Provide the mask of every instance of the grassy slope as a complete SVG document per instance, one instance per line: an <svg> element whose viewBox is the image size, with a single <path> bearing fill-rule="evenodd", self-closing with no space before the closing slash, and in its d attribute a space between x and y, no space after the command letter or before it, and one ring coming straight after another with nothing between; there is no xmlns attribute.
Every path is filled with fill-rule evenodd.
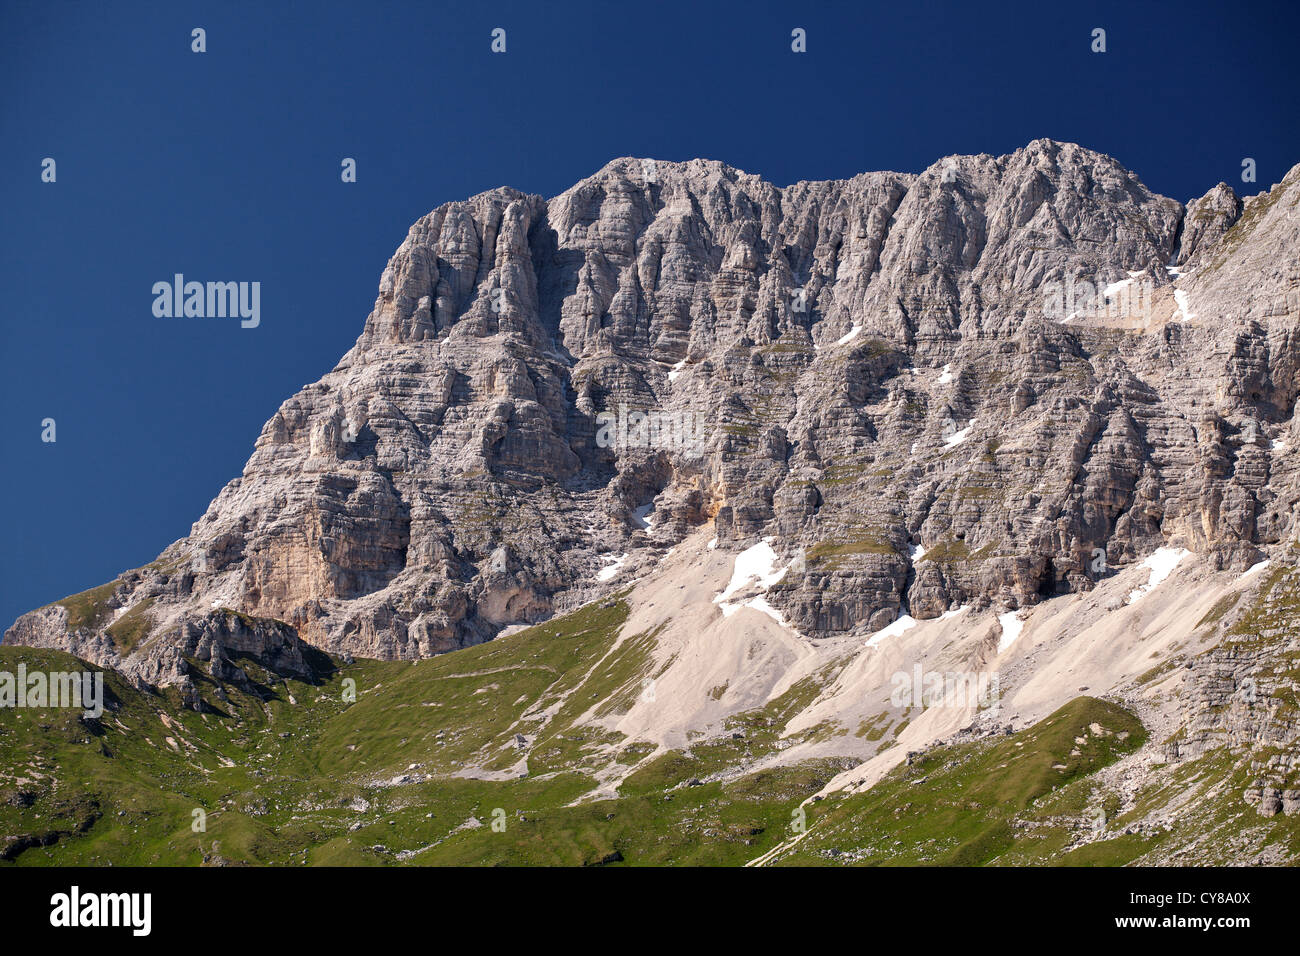
<svg viewBox="0 0 1300 956"><path fill-rule="evenodd" d="M1137 749L1147 734L1132 716L1109 702L1080 697L1039 724L1010 738L937 749L897 770L866 793L812 806L810 817L817 825L780 860L790 863L1065 865L1115 865L1163 863L1234 865L1269 847L1284 849L1283 859L1300 850L1300 817L1280 815L1263 819L1243 797L1258 778L1258 766L1283 750L1278 747L1231 748L1217 745L1198 758L1152 767L1133 799L1127 801L1095 779L1094 772ZM1296 689L1300 684L1300 649L1290 636L1300 631L1300 572L1279 564L1264 583L1253 605L1225 633L1224 643L1237 657L1266 649L1268 694L1254 704L1277 721L1292 720L1298 709ZM1200 624L1213 625L1240 599L1235 596L1207 614ZM1142 683L1175 666L1172 660L1156 666ZM1277 785L1294 788L1300 774L1292 770ZM1095 722L1108 733L1097 735L1085 730Z"/></svg>
<svg viewBox="0 0 1300 956"><path fill-rule="evenodd" d="M778 749L783 720L816 695L816 681L803 682L766 707L732 718L723 735L647 759L651 748L575 723L584 712L615 713L628 707L651 668L647 634L615 643L628 608L616 599L481 646L417 663L364 661L342 668L321 686L282 681L241 660L253 693L200 682L212 713L186 711L174 694L142 694L111 673L106 682L115 704L96 722L69 711L0 710L0 851L18 865L236 862L295 864L741 864L788 840L800 805L843 766L825 761L743 775L738 770ZM1086 808L1110 799L1095 789L1094 772L1140 745L1145 732L1132 716L1112 703L1084 697L1013 737L936 750L903 767L866 794L808 804L810 831L783 863L1123 863L1138 858L1159 841L1192 840L1194 834L1122 835L1125 816L1107 827L1115 837L1069 851ZM1234 767L1212 765L1213 755L1176 768L1184 777L1141 797L1128 819L1200 786L1198 833L1234 820L1259 827L1238 795L1210 792ZM80 669L79 661L57 652L0 646L0 668ZM592 774L614 762L635 768L615 799L581 800L595 786ZM1278 839L1297 842L1292 822L1274 818ZM515 734L525 735L528 773L521 775ZM191 830L195 809L207 812L206 833ZM457 776L470 766L494 774L490 780Z"/></svg>
<svg viewBox="0 0 1300 956"><path fill-rule="evenodd" d="M1069 828L1044 826L1042 835L1016 827L1017 818L1045 821L1067 804L1081 814L1084 789L1090 775L1139 747L1147 738L1139 722L1125 710L1106 701L1085 697L1076 699L1040 723L1015 735L932 750L898 768L864 794L829 800L824 809L814 804L809 832L782 861L806 864L832 861L866 864L903 864L980 865L993 862L1014 849L1024 862L1034 862L1064 843Z"/></svg>
<svg viewBox="0 0 1300 956"><path fill-rule="evenodd" d="M613 712L627 705L649 666L644 640L633 638L607 658L627 613L621 602L611 602L479 647L420 663L363 661L341 669L322 686L279 681L247 661L239 661L259 695L201 683L202 696L218 713L198 714L182 708L176 696L140 694L113 673L106 680L112 705L98 721L84 720L76 710L0 710L0 838L0 850L20 864L194 864L203 861L278 863L387 863L406 858L415 862L596 863L619 852L638 863L749 859L774 815L822 785L825 779L798 769L769 775L759 801L750 783L730 795L718 784L567 807L594 786L589 772L615 760L631 765L648 754L648 748L571 724L590 707ZM81 670L84 664L59 652L0 646L0 669ZM503 772L518 760L514 734L524 732L533 748L526 778ZM500 780L475 780L454 776L465 764L502 771ZM549 722L518 720L538 701L556 712ZM206 811L206 832L192 832L195 809ZM384 783L406 772L415 782L390 787ZM356 702L345 700L348 681L355 682ZM506 829L491 828L498 807ZM472 817L486 824L478 829L464 826Z"/></svg>

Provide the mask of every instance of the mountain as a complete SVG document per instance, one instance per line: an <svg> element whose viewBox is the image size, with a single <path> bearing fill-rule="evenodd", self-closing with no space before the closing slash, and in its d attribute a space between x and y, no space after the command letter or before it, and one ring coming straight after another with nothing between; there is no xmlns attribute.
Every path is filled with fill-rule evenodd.
<svg viewBox="0 0 1300 956"><path fill-rule="evenodd" d="M508 791L569 821L608 804L651 814L588 839L590 855L530 862L611 862L616 854L676 862L687 849L642 846L631 833L667 824L661 799L702 800L726 848L699 861L879 860L882 819L914 862L1033 861L1048 852L1104 853L1100 862L1287 861L1298 853L1295 562L1300 321L1300 165L1270 190L1244 199L1223 183L1186 205L1155 194L1109 156L1041 139L1007 156L949 156L919 175L876 173L781 188L717 162L619 159L550 201L504 188L440 207L416 222L388 264L360 338L335 369L285 402L264 427L245 469L153 564L23 616L4 634L7 658L66 652L118 675L118 704L155 730L127 764L154 782L207 769L178 792L236 806L269 800L253 763L281 782L280 812L319 813L346 789L356 816L424 806L432 780L454 780L478 801ZM948 798L912 778L981 793L965 842L928 830ZM447 861L494 858L471 828L427 834L413 817L407 848L461 846ZM52 749L27 729L9 743L49 774L65 763L125 758ZM68 826L25 836L20 853L102 825L75 801ZM1022 787L988 789L991 770L1025 759ZM911 829L888 800L912 794L923 825ZM1133 832L1077 827L1088 806ZM1177 802L1168 788L1191 777L1214 784ZM301 753L254 743L273 733L304 741ZM788 833L791 813L825 810L817 825ZM114 733L115 714L86 731L85 746ZM330 702L344 680L362 688L350 707ZM189 852L160 830L159 858ZM305 834L281 848L293 856L320 843ZM338 857L355 863L352 838L336 834ZM1180 805L1187 831L1162 829ZM353 738L366 757L337 751Z"/></svg>

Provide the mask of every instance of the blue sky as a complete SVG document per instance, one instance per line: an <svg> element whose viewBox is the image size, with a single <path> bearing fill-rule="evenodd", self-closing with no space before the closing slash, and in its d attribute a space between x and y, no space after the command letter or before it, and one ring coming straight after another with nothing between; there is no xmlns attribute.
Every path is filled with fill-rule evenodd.
<svg viewBox="0 0 1300 956"><path fill-rule="evenodd" d="M6 506L0 561L0 627L22 612L139 567L187 531L225 482L239 474L262 425L284 399L331 368L359 334L384 265L412 221L439 204L503 184L551 196L619 155L719 159L782 184L880 169L919 171L948 153L1008 152L1039 136L1070 140L1112 154L1156 190L1185 202L1222 180L1247 193L1269 187L1300 159L1300 88L1293 49L1300 17L1292 3L710 3L705 0L628 3L75 3L0 2L0 259L2 394L6 431L0 495ZM154 318L151 287L179 271L194 279L261 282L261 325L249 330L230 320ZM1258 184L1243 187L1239 170L1247 155L1258 162ZM358 182L340 182L342 158L358 160ZM1089 51L1094 27L1107 29L1107 53ZM807 30L807 53L791 53L790 32ZM206 29L207 53L190 52L194 27ZM507 53L489 51L495 27L506 29ZM57 160L57 182L41 182L43 158ZM41 442L41 421L56 419L57 442Z"/></svg>

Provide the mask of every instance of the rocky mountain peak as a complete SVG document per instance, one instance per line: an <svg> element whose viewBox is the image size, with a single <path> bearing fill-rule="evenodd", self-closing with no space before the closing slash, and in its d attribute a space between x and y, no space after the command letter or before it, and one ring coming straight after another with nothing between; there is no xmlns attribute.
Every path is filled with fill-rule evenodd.
<svg viewBox="0 0 1300 956"><path fill-rule="evenodd" d="M266 424L244 470L156 563L116 581L102 608L109 617L138 613L150 638L128 648L58 604L22 617L5 640L73 648L156 683L185 678L177 650L225 640L239 619L330 651L380 658L421 658L575 607L645 573L690 531L712 523L720 548L738 550L767 539L786 571L764 599L785 625L811 638L874 631L906 612L925 620L965 604L1017 608L1096 585L1098 578L1167 544L1215 554L1225 565L1246 565L1295 533L1297 348L1300 166L1269 192L1242 201L1223 183L1187 206L1153 193L1111 157L1044 138L1006 156L946 156L918 175L884 172L779 187L719 162L618 158L551 200L504 187L440 206L415 223L388 263L358 341L333 371L287 400Z"/></svg>

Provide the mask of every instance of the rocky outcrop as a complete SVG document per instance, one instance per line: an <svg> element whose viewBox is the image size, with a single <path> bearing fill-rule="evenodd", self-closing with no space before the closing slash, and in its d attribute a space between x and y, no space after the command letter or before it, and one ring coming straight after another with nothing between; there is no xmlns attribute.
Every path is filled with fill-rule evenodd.
<svg viewBox="0 0 1300 956"><path fill-rule="evenodd" d="M1176 260L1176 265L1190 268L1209 255L1216 245L1241 217L1243 204L1232 188L1221 182L1202 197L1189 202L1184 215ZM1197 256L1202 251L1206 256Z"/></svg>
<svg viewBox="0 0 1300 956"><path fill-rule="evenodd" d="M116 582L82 596L84 600L51 605L22 616L6 634L6 643L63 650L116 670L141 687L173 686L193 687L192 675L202 672L217 680L229 679L241 686L250 683L244 670L230 665L236 660L246 660L279 677L315 682L334 670L328 657L301 639L295 628L282 621L253 617L227 607L201 609L186 600L185 576L165 574L152 567L125 575Z"/></svg>
<svg viewBox="0 0 1300 956"><path fill-rule="evenodd" d="M273 622L324 651L412 659L488 639L506 625L539 621L617 586L702 522L714 521L720 548L738 549L767 536L791 570L768 595L791 625L812 636L878 628L903 610L929 618L959 604L1019 606L1078 589L1165 542L1217 553L1226 566L1242 566L1293 533L1298 493L1294 417L1300 362L1297 320L1300 166L1269 193L1241 201L1223 184L1187 207L1153 193L1113 159L1074 145L1040 139L1007 156L950 156L919 175L879 173L780 188L720 163L619 159L550 201L504 188L440 207L415 223L387 266L360 338L334 370L284 403L265 426L247 464L189 531L116 600L125 614L149 598L147 638L124 655L148 679L175 679L168 647L200 650L216 607ZM99 630L70 628L57 605L20 618L5 640L62 646L112 662L122 647Z"/></svg>
<svg viewBox="0 0 1300 956"><path fill-rule="evenodd" d="M1243 799L1264 816L1300 813L1300 711L1297 707L1297 692L1300 688L1300 641L1300 580L1292 566L1280 563L1262 578L1256 594L1233 609L1234 613L1217 623L1223 638L1186 665L1191 671L1179 732L1165 744L1165 757L1175 761L1196 758L1222 747L1242 756L1249 781Z"/></svg>

